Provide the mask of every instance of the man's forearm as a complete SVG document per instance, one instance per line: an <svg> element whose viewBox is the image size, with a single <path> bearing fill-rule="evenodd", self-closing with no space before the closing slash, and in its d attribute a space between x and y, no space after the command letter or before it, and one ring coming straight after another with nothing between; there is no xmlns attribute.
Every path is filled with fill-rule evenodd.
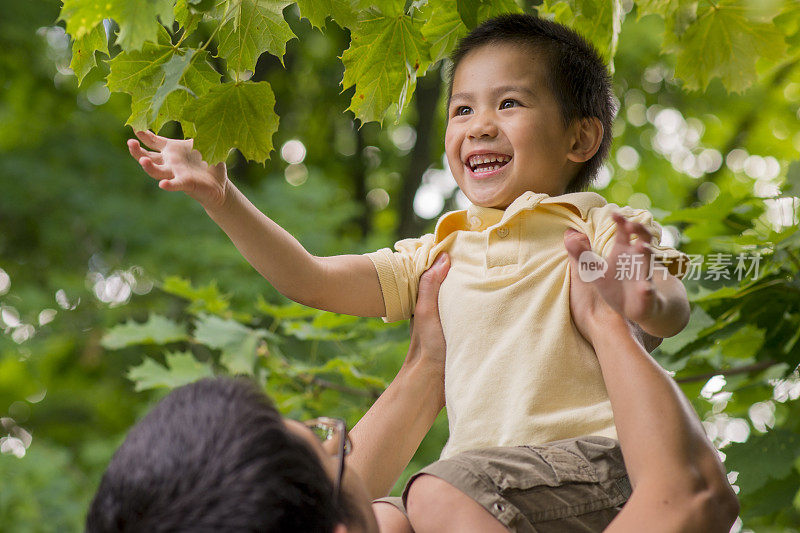
<svg viewBox="0 0 800 533"><path fill-rule="evenodd" d="M725 476L725 472L693 409L674 381L644 350L633 338L623 318L617 315L594 325L592 340L601 368L611 402L618 435L634 492L640 491L637 501L616 523L623 524L638 512L642 516L672 516L677 530L702 530L703 520L715 512L713 503L718 501L719 514L712 519L722 522L735 519L729 517L736 503ZM693 513L685 514L686 506L701 502ZM708 502L711 508L700 508Z"/></svg>
<svg viewBox="0 0 800 533"><path fill-rule="evenodd" d="M669 274L665 274L666 270L662 268L653 272L653 280L658 294L657 298L658 304L655 309L654 313L638 322L644 331L656 337L667 338L676 335L685 327L689 320L690 308L685 288L679 279Z"/></svg>
<svg viewBox="0 0 800 533"><path fill-rule="evenodd" d="M370 495L373 499L386 496L415 453L443 406L443 380L441 370L418 358L406 362L390 385L375 403L350 432L353 450L348 459L348 467L354 468L366 483Z"/></svg>
<svg viewBox="0 0 800 533"><path fill-rule="evenodd" d="M225 203L218 209L206 211L228 236L247 261L282 294L294 301L320 309L362 316L382 316L384 312L383 302L376 274L370 260L363 256L346 255L322 258L313 256L290 234L258 209L229 181Z"/></svg>

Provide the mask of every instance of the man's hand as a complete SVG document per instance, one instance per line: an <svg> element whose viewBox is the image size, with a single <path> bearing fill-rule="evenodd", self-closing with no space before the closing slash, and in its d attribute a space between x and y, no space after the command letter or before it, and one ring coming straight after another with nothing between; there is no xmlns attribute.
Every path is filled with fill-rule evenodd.
<svg viewBox="0 0 800 533"><path fill-rule="evenodd" d="M654 276L661 276L666 279L666 269L661 265L652 265L653 252L649 244L652 237L646 227L639 223L628 220L616 212L612 216L618 226L614 244L606 260L608 267L604 275L592 283L604 300L612 309L630 321L640 324L647 324L657 320L667 306L667 297L658 289L661 284L654 283ZM631 243L632 235L638 238ZM586 250L591 250L591 246L586 246Z"/></svg>
<svg viewBox="0 0 800 533"><path fill-rule="evenodd" d="M449 259L444 252L422 276L420 281L410 344L406 358L400 370L390 385L349 434L353 443L353 451L347 459L348 468L354 468L366 483L370 497L375 498L386 496L411 459L444 405L444 378L445 342L438 311L438 298L439 288L449 269Z"/></svg>
<svg viewBox="0 0 800 533"><path fill-rule="evenodd" d="M604 300L599 291L600 278L589 283L581 280L578 273L579 269L578 261L580 256L583 252L592 250L587 236L570 228L564 233L564 242L569 255L571 280L570 281L570 311L574 322L578 330L590 343L594 344L594 334L608 321L624 321L623 317Z"/></svg>
<svg viewBox="0 0 800 533"><path fill-rule="evenodd" d="M642 224L628 220L615 212L612 216L617 225L617 230L614 244L607 258L608 269L603 277L597 280L596 287L602 297L613 309L624 317L634 322L641 323L656 314L664 305L663 296L659 292L653 280L653 275L664 275L663 269L657 273L651 271L653 253L649 245L652 236ZM631 235L638 237L632 244Z"/></svg>
<svg viewBox="0 0 800 533"><path fill-rule="evenodd" d="M223 162L211 167L202 159L201 153L193 149L193 140L171 139L157 135L149 131L134 132L143 144L154 151L145 150L136 139L129 139L127 143L130 153L139 163L148 175L158 180L160 188L169 191L183 191L196 200L208 211L220 208L224 203L228 189L228 179L225 163Z"/></svg>
<svg viewBox="0 0 800 533"><path fill-rule="evenodd" d="M411 318L411 348L419 348L419 350L409 350L406 359L406 363L422 358L427 359L434 367L440 367L444 376L444 361L445 343L441 320L439 316L439 290L450 268L450 257L443 251L436 259L428 270L424 272L420 278L417 293L417 304L414 310L414 314Z"/></svg>

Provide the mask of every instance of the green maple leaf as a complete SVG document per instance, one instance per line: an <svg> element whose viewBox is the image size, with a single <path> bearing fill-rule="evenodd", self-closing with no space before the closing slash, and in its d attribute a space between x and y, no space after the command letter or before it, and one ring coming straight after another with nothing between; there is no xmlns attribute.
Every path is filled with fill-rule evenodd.
<svg viewBox="0 0 800 533"><path fill-rule="evenodd" d="M477 26L478 22L478 9L481 4L481 0L455 0L454 4L455 10L459 17L463 22L466 27L470 30Z"/></svg>
<svg viewBox="0 0 800 533"><path fill-rule="evenodd" d="M482 0L477 11L477 23L480 24L486 20L502 14L515 13L522 13L523 10L515 0Z"/></svg>
<svg viewBox="0 0 800 533"><path fill-rule="evenodd" d="M202 14L198 13L193 9L191 9L188 0L177 0L173 13L175 21L176 21L186 34L192 33L197 27L202 18Z"/></svg>
<svg viewBox="0 0 800 533"><path fill-rule="evenodd" d="M220 75L207 63L208 54L204 51L196 54L193 50L181 57L169 43L169 36L162 27L158 43L145 42L141 50L136 51L122 52L109 62L111 71L107 79L107 87L114 92L125 92L131 96L131 114L126 123L138 130L150 128L157 132L169 120L181 121L185 133L193 133L193 126L183 115L182 111L193 98L205 94L212 87L219 84Z"/></svg>
<svg viewBox="0 0 800 533"><path fill-rule="evenodd" d="M95 28L80 38L74 40L72 48L72 56L70 67L76 76L80 85L84 78L97 64L95 55L95 51L99 51L109 56L107 36L103 24L98 24Z"/></svg>
<svg viewBox="0 0 800 533"><path fill-rule="evenodd" d="M215 349L224 349L233 345L241 344L247 337L256 331L249 328L234 320L224 319L213 315L201 314L195 326L194 337L196 341Z"/></svg>
<svg viewBox="0 0 800 533"><path fill-rule="evenodd" d="M190 352L169 352L165 357L168 367L163 366L148 357L139 365L130 368L127 374L127 378L135 383L135 390L140 391L157 388L175 388L198 380L207 377L212 377L214 373L210 365L198 362Z"/></svg>
<svg viewBox="0 0 800 533"><path fill-rule="evenodd" d="M604 0L551 0L542 4L539 8L539 13L553 15L556 22L562 23L576 30L595 46L603 59L609 64L609 68L613 73L613 58L615 54L623 17L618 3Z"/></svg>
<svg viewBox="0 0 800 533"><path fill-rule="evenodd" d="M229 18L220 29L218 45L219 55L227 60L228 67L238 72L249 70L254 71L259 56L266 51L278 57L283 62L287 42L295 36L282 14L283 9L292 2L288 0L240 0L235 9L231 10Z"/></svg>
<svg viewBox="0 0 800 533"><path fill-rule="evenodd" d="M420 17L412 17L403 13L387 15L373 10L364 17L352 31L350 47L341 56L345 69L341 84L344 90L355 85L355 93L348 108L363 122L382 121L391 106L396 104L398 118L413 93L417 76L424 74L430 64L430 46L421 33L423 22Z"/></svg>
<svg viewBox="0 0 800 533"><path fill-rule="evenodd" d="M262 329L255 330L247 327L234 320L224 319L211 315L203 314L197 323L194 334L195 340L215 349L223 350L219 361L231 372L237 374L242 373L251 375L256 358L258 342L269 333Z"/></svg>
<svg viewBox="0 0 800 533"><path fill-rule="evenodd" d="M231 82L214 87L202 96L191 101L184 110L185 117L195 124L196 131L194 147L201 152L205 161L212 165L225 160L231 147L238 148L249 161L264 162L268 158L273 146L272 137L277 130L279 118L274 111L275 97L268 82Z"/></svg>
<svg viewBox="0 0 800 533"><path fill-rule="evenodd" d="M174 20L173 8L176 0L110 0L107 5L111 7L110 16L119 24L119 33L116 42L126 51L141 49L145 41L156 41L160 26L157 17L167 26L171 26Z"/></svg>
<svg viewBox="0 0 800 533"><path fill-rule="evenodd" d="M75 40L81 39L92 31L108 14L106 7L109 3L104 0L63 0L63 4L58 19L66 22L66 32L72 36Z"/></svg>
<svg viewBox="0 0 800 533"><path fill-rule="evenodd" d="M469 32L456 9L457 0L442 0L423 7L423 16L426 20L421 30L423 36L430 44L430 50L431 62L434 63L448 56L457 44L458 40Z"/></svg>
<svg viewBox="0 0 800 533"><path fill-rule="evenodd" d="M321 30L325 27L327 18L330 17L339 24L340 27L349 27L355 24L357 17L356 7L352 0L295 0L298 6L302 17L308 19L311 25Z"/></svg>
<svg viewBox="0 0 800 533"><path fill-rule="evenodd" d="M675 46L677 50L676 76L684 80L685 87L690 90L704 90L713 78L719 78L728 91L741 92L757 81L756 62L759 58L771 62L776 62L784 57L786 46L782 32L772 24L752 19L745 8L721 2L715 6L707 7L698 12L697 20L691 24Z"/></svg>
<svg viewBox="0 0 800 533"><path fill-rule="evenodd" d="M185 71L176 87L185 90L174 90L168 94L155 119L151 121L149 125L153 131L159 131L166 122L173 120L180 122L185 136L192 137L197 133L194 124L184 116L183 110L194 98L204 95L213 87L218 86L220 82L220 76L207 61L208 53L203 51L198 58L194 58L191 64ZM150 106L154 105L155 96Z"/></svg>
<svg viewBox="0 0 800 533"><path fill-rule="evenodd" d="M797 5L787 2L783 12L773 19L774 24L781 29L786 37L786 41L790 47L792 51L797 51L800 47L800 10Z"/></svg>
<svg viewBox="0 0 800 533"><path fill-rule="evenodd" d="M167 96L180 89L191 93L191 89L181 85L181 81L184 77L187 70L190 66L196 50L190 50L183 55L176 53L165 63L162 66L164 74L164 82L159 86L154 95L150 107L150 121L154 120L158 113Z"/></svg>
<svg viewBox="0 0 800 533"><path fill-rule="evenodd" d="M188 300L190 304L187 310L191 313L197 313L201 311L205 311L213 313L222 313L228 311L229 307L228 296L220 292L218 287L216 281L212 280L209 284L199 287L192 287L190 280L174 276L169 276L164 279L161 289L166 292Z"/></svg>
<svg viewBox="0 0 800 533"><path fill-rule="evenodd" d="M172 320L157 314L151 314L145 323L137 323L131 320L125 323L114 326L106 332L101 341L101 345L107 349L118 349L133 345L152 344L160 345L172 342L182 341L188 338L184 327Z"/></svg>
<svg viewBox="0 0 800 533"><path fill-rule="evenodd" d="M150 78L157 75L161 70L161 66L169 60L174 53L174 49L170 43L169 35L163 27L158 34L157 42L148 42L144 44L141 50L122 52L109 61L110 72L107 78L107 84L109 89L114 92L125 92L132 95L142 90L144 85L148 84Z"/></svg>

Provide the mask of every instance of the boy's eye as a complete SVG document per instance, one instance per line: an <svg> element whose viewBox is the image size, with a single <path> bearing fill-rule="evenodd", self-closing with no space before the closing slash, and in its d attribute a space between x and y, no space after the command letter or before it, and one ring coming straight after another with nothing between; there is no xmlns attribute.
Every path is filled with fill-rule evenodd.
<svg viewBox="0 0 800 533"><path fill-rule="evenodd" d="M464 111L468 111L471 109L467 106L458 106L455 110L454 115L456 116L463 115Z"/></svg>
<svg viewBox="0 0 800 533"><path fill-rule="evenodd" d="M505 99L501 104L500 108L502 109L506 109L507 108L506 104L512 104L515 106L519 103L515 100L511 99Z"/></svg>

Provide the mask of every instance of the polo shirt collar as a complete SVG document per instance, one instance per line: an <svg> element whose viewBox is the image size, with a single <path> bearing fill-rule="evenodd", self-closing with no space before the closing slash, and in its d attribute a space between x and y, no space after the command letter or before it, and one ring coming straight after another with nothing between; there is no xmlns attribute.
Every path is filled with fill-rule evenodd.
<svg viewBox="0 0 800 533"><path fill-rule="evenodd" d="M475 231L481 231L489 227L506 222L523 211L532 209L540 203L551 204L561 204L569 207L585 221L589 211L592 207L601 207L607 203L602 196L594 192L576 192L555 196L527 191L514 200L505 210L471 205L466 210L454 211L443 215L438 221L435 232L435 241L440 242L451 233L458 230Z"/></svg>

